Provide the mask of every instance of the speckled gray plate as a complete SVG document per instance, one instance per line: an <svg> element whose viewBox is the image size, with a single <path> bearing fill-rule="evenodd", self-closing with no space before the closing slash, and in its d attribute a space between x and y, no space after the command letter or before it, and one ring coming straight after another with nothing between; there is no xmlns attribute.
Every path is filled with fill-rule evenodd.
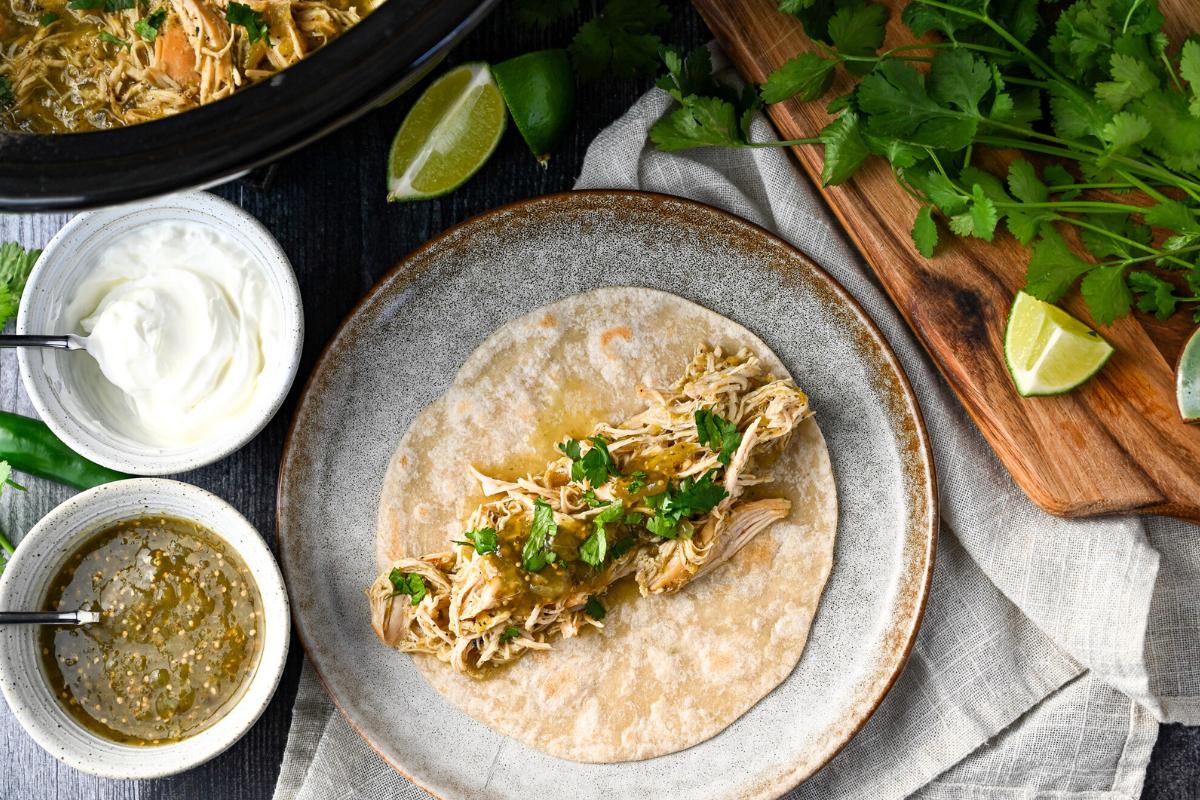
<svg viewBox="0 0 1200 800"><path fill-rule="evenodd" d="M457 226L415 251L366 296L330 343L310 380L294 418L280 478L278 512L280 552L299 638L336 705L375 750L394 767L429 791L444 798L609 798L613 797L764 798L777 796L819 769L859 730L893 684L915 639L928 590L937 531L935 478L929 448L916 400L892 351L862 309L839 285L798 251L750 223L700 204L664 196L625 192L577 192L543 197L493 211ZM364 588L375 578L375 517L381 482L392 450L417 412L443 392L468 354L500 324L562 297L606 285L648 286L673 292L730 317L764 338L810 395L832 458L839 495L839 524L833 569L804 654L792 676L724 732L693 748L666 757L611 765L581 764L555 759L490 731L436 695L406 656L381 647L370 627Z"/></svg>

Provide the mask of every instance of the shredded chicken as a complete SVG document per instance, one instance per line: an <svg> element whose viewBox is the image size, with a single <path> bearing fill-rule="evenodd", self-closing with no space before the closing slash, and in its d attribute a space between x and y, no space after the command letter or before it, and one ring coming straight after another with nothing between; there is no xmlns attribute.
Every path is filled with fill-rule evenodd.
<svg viewBox="0 0 1200 800"><path fill-rule="evenodd" d="M252 43L250 29L226 20L230 0L154 0L132 4L111 0L89 9L70 8L65 0L0 0L0 86L11 88L11 102L0 104L0 128L42 133L63 133L130 125L174 114L226 97L297 62L346 31L383 0L247 0L242 4L261 15L268 35ZM157 21L155 32L148 34L147 23Z"/></svg>
<svg viewBox="0 0 1200 800"><path fill-rule="evenodd" d="M605 443L619 474L594 487L586 477L573 476L570 455L552 461L542 474L505 481L471 470L488 499L466 521L466 531L495 530L502 542L498 552L479 553L474 544L462 543L450 551L396 561L368 588L374 630L385 643L403 651L433 654L462 673L481 677L488 667L511 663L528 651L550 649L552 641L577 635L586 626L604 627L588 610L589 598L597 598L619 580L632 574L642 595L676 592L729 559L758 533L789 514L790 502L783 498L743 499L746 488L771 481L770 464L796 426L811 414L806 395L789 380L772 377L749 350L728 357L719 350L701 346L682 377L670 389L639 389L647 409L619 425L598 424L592 433ZM674 539L653 534L647 521L663 508L662 499L690 483L709 483L719 499L704 512L682 518ZM537 504L548 504L558 528L552 548L562 558L539 570L524 570L518 548L528 540ZM578 545L596 526L596 517L616 503L626 515L615 525L625 534L598 565L587 566L570 557L580 553ZM710 412L735 425L740 438L731 452L707 440L697 428L697 412ZM418 597L396 584L414 574L421 577L426 592ZM579 445L581 458L596 446L592 437Z"/></svg>

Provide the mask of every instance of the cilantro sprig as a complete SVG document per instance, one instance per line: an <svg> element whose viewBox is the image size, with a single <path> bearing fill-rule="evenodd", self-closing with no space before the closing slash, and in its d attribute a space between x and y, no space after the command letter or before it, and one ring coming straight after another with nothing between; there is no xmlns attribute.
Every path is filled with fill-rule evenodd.
<svg viewBox="0 0 1200 800"><path fill-rule="evenodd" d="M652 73L662 41L653 31L670 21L671 16L665 5L657 0L608 0L598 13L580 27L568 49L573 61L576 73L585 81L606 76L626 78Z"/></svg>
<svg viewBox="0 0 1200 800"><path fill-rule="evenodd" d="M236 2L230 2L226 8L225 20L231 24L241 26L246 30L248 41L252 44L264 39L270 45L269 29L263 13L255 10L248 5Z"/></svg>
<svg viewBox="0 0 1200 800"><path fill-rule="evenodd" d="M748 139L749 117L760 102L815 101L826 95L840 70L857 83L827 105L834 118L815 138L795 142L819 144L824 150L823 183L834 186L847 180L871 157L883 158L905 190L922 202L911 225L914 246L931 258L945 234L991 241L1006 231L1030 248L1026 290L1050 302L1077 288L1096 321L1105 325L1136 308L1164 319L1186 308L1200 321L1200 42L1188 38L1177 51L1170 48L1156 0L1078 0L1066 6L1024 0L911 0L900 9L901 20L921 42L882 50L889 11L883 4L864 0L780 0L780 11L799 17L813 45L770 74L756 99L715 84L705 57L664 54L668 74L659 81L681 105L652 129L651 138L664 151L704 146L769 146ZM1004 172L986 170L976 156L982 147L1022 153ZM1072 227L1078 236L1060 235Z"/></svg>
<svg viewBox="0 0 1200 800"><path fill-rule="evenodd" d="M580 547L579 556L581 561L597 568L604 563L609 550L606 529L606 525L613 523L621 522L625 516L623 501L618 500L604 507L602 511L593 518L593 531Z"/></svg>
<svg viewBox="0 0 1200 800"><path fill-rule="evenodd" d="M715 413L714 409L699 409L693 414L700 445L705 445L718 454L718 461L723 465L728 466L733 455L737 450L742 440L742 433L738 431L735 424Z"/></svg>
<svg viewBox="0 0 1200 800"><path fill-rule="evenodd" d="M571 479L578 482L585 480L593 487L599 487L608 482L610 476L620 476L620 471L607 446L608 442L603 436L597 435L587 440L591 445L587 453L582 453L581 443L574 439L569 439L558 445L558 449L571 459ZM596 500L593 492L591 499Z"/></svg>
<svg viewBox="0 0 1200 800"><path fill-rule="evenodd" d="M16 242L0 243L0 329L4 326L12 316L16 314L23 291L29 276L42 251L38 249L26 250ZM0 105L3 104L3 84L0 82Z"/></svg>
<svg viewBox="0 0 1200 800"><path fill-rule="evenodd" d="M453 540L456 544L472 546L480 556L499 552L498 532L493 528L487 527L479 529L466 531L463 535L464 540Z"/></svg>
<svg viewBox="0 0 1200 800"><path fill-rule="evenodd" d="M723 486L714 482L716 470L712 470L697 479L685 478L676 486L668 485L662 493L647 496L645 500L655 511L655 515L646 521L646 529L656 536L669 539L690 538L692 531L688 518L709 512L728 495Z"/></svg>
<svg viewBox="0 0 1200 800"><path fill-rule="evenodd" d="M557 554L551 549L558 528L552 507L541 498L534 500L534 513L531 529L522 550L522 565L526 571L537 572L556 560Z"/></svg>
<svg viewBox="0 0 1200 800"><path fill-rule="evenodd" d="M411 605L416 606L427 596L427 586L424 580L418 573L404 573L394 567L389 574L388 579L393 587L394 595L406 595L411 597Z"/></svg>

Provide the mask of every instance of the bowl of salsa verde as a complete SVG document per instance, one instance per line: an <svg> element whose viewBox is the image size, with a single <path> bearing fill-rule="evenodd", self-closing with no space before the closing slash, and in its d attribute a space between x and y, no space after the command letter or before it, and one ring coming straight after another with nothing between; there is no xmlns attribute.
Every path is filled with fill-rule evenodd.
<svg viewBox="0 0 1200 800"><path fill-rule="evenodd" d="M290 632L287 598L277 564L258 531L230 505L207 491L176 481L153 478L109 483L71 498L42 519L23 539L0 580L0 610L81 610L98 612L99 622L77 626L7 626L0 630L0 687L19 722L44 749L72 767L107 777L146 778L178 773L211 759L237 741L258 719L277 687L286 658Z"/></svg>

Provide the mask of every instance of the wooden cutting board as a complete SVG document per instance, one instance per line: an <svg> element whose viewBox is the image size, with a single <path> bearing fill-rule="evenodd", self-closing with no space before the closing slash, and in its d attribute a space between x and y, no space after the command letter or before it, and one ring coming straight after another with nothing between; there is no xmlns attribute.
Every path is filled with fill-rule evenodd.
<svg viewBox="0 0 1200 800"><path fill-rule="evenodd" d="M1163 513L1200 522L1200 426L1182 423L1174 399L1174 367L1179 350L1194 326L1182 314L1165 324L1146 316L1128 317L1099 330L1118 350L1098 376L1067 396L1021 399L1010 382L1002 352L1003 331L1013 295L1023 285L1027 251L1006 233L990 244L977 239L952 239L947 233L932 261L917 254L909 233L918 204L897 185L883 159L873 158L845 185L821 189L825 199L1016 482L1041 507L1060 516L1091 516L1110 513ZM797 19L779 13L773 0L694 0L695 5L743 77L756 83L809 44ZM829 120L823 102L805 103L793 100L766 109L783 138L813 137ZM1191 0L1161 0L1176 44L1184 30L1200 30L1200 5ZM805 173L819 187L822 158L820 146L792 148ZM904 2L894 2L885 47L914 41L894 10ZM1092 323L1077 293L1064 303L1069 312ZM841 71L827 98L848 89L850 80Z"/></svg>

